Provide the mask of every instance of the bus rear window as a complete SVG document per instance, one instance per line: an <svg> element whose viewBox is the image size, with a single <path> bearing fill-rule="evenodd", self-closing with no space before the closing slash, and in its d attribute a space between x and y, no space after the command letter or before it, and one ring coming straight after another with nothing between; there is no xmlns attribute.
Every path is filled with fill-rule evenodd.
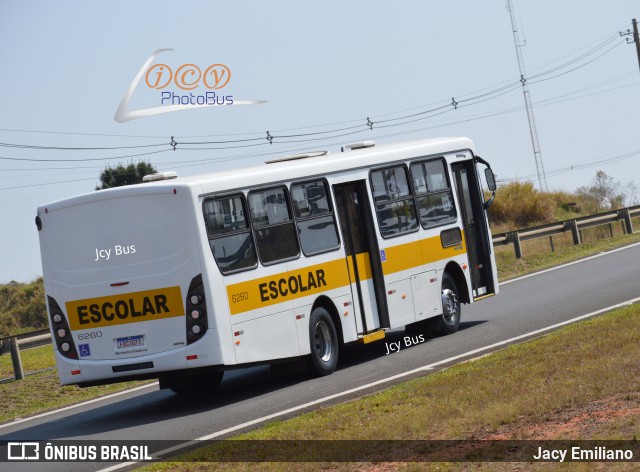
<svg viewBox="0 0 640 472"><path fill-rule="evenodd" d="M208 200L204 201L204 212L209 242L213 255L220 270L224 274L257 267L257 259L250 226L247 216L246 205L243 196L231 196Z"/></svg>

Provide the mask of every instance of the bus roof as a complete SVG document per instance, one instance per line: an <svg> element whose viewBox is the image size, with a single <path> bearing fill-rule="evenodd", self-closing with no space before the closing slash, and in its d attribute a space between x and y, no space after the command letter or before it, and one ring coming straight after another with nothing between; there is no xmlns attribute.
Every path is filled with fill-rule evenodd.
<svg viewBox="0 0 640 472"><path fill-rule="evenodd" d="M188 187L195 195L230 192L249 187L266 185L279 182L322 176L350 169L382 165L386 162L408 159L423 156L429 156L467 150L474 152L474 146L470 139L463 137L443 138L398 142L333 153L306 158L261 164L245 168L235 168L223 171L157 181L97 191L62 200L43 206L51 210L113 198L122 198L143 194L164 193L173 189Z"/></svg>

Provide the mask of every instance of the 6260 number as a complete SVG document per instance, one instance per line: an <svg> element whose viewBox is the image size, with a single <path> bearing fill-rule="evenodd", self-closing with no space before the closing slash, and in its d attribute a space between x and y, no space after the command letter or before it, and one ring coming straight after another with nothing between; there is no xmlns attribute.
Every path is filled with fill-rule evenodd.
<svg viewBox="0 0 640 472"><path fill-rule="evenodd" d="M237 303L243 301L248 300L249 297L248 292L240 292L242 293L234 294L233 294L231 298L233 303Z"/></svg>
<svg viewBox="0 0 640 472"><path fill-rule="evenodd" d="M78 340L82 341L83 340L87 340L91 339L100 338L102 337L102 332L100 331L90 331L92 332L83 333L79 333L77 336Z"/></svg>

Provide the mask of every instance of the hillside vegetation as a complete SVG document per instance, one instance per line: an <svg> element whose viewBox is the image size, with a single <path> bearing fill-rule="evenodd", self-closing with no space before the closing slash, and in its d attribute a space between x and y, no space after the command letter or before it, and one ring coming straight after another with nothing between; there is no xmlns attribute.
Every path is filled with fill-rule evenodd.
<svg viewBox="0 0 640 472"><path fill-rule="evenodd" d="M30 283L18 283L14 282L4 285L0 285L0 336L4 336L48 327L43 281L41 277Z"/></svg>
<svg viewBox="0 0 640 472"><path fill-rule="evenodd" d="M492 231L496 233L591 214L636 203L636 192L633 186L624 187L602 171L598 171L590 186L581 187L572 193L558 191L547 193L537 191L532 182L514 182L501 186L496 193L496 199L488 212ZM0 285L0 337L48 327L42 277L30 283L22 283L12 282L6 285Z"/></svg>
<svg viewBox="0 0 640 472"><path fill-rule="evenodd" d="M522 182L516 181L500 187L496 193L496 198L489 211L489 218L493 232L500 232L557 221L564 220L605 211L612 210L637 203L636 188L631 184L624 186L602 171L598 171L589 186L580 187L573 193L558 191L545 193L537 190L532 182L528 181Z"/></svg>

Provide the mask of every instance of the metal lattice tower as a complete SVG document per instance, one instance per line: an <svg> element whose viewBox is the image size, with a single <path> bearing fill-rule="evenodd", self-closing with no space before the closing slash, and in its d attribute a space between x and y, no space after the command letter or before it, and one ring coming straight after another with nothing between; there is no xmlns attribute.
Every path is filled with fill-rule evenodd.
<svg viewBox="0 0 640 472"><path fill-rule="evenodd" d="M540 149L533 110L528 85L526 79L526 75L524 61L521 50L522 45L520 41L519 35L516 23L515 14L511 0L506 0L512 26L513 35L521 79L529 127L537 173L540 191L548 191L545 171Z"/></svg>

